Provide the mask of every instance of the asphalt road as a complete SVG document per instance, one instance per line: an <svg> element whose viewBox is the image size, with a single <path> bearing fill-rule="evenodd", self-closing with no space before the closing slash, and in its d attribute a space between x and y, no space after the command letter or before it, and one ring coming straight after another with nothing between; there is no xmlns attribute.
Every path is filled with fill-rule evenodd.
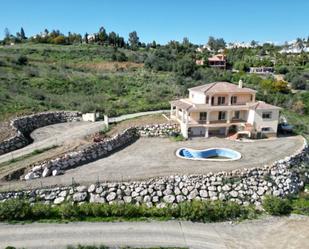
<svg viewBox="0 0 309 249"><path fill-rule="evenodd" d="M173 221L165 222L141 222L89 223L82 222L80 223L56 224L37 223L24 225L18 224L16 225L0 223L0 247L3 248L10 245L19 248L24 247L28 249L59 249L66 248L67 245L75 245L79 244L88 245L128 246L137 247L166 246L188 247L196 249L215 248L261 248L265 249L269 248L273 249L298 248L309 248L309 217L299 216L293 216L284 218L270 217L259 220L249 221L245 221L238 224L224 223L210 223L206 224L198 223Z"/></svg>

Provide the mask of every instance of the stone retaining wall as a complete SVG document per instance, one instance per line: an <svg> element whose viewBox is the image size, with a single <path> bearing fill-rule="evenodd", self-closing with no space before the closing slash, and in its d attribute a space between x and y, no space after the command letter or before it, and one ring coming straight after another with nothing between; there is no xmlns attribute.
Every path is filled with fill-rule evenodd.
<svg viewBox="0 0 309 249"><path fill-rule="evenodd" d="M15 134L14 136L1 142L0 143L0 155L10 152L23 147L30 143L31 141L29 136L32 131L38 128L52 124L78 120L82 114L78 112L60 111L55 112L44 112L26 116L16 118L11 121L10 125Z"/></svg>
<svg viewBox="0 0 309 249"><path fill-rule="evenodd" d="M31 170L24 177L25 180L29 180L43 177L54 176L64 173L68 169L82 165L99 159L109 154L114 151L114 150L127 145L131 142L137 139L139 136L148 137L160 136L161 137L167 136L174 132L178 132L178 125L172 124L157 124L155 125L150 125L135 127L130 128L119 134L110 139L105 140L101 142L94 143L81 150L74 151L67 153L62 156L46 161L36 163L30 166Z"/></svg>
<svg viewBox="0 0 309 249"><path fill-rule="evenodd" d="M126 182L104 183L98 183L87 186L73 186L41 189L25 191L0 193L0 200L5 200L11 198L28 198L31 202L40 201L49 204L59 204L65 201L70 201L78 203L84 202L111 203L133 203L140 204L144 203L148 206L154 206L163 207L167 204L176 204L184 201L197 200L230 200L245 205L251 204L260 205L264 195L271 195L283 197L292 194L298 193L300 189L304 186L304 181L309 181L308 171L301 175L299 172L306 168L309 160L309 148L305 146L302 150L291 156L267 166L257 168L237 170L230 172L221 172L214 174L210 173L206 175L174 176L157 178L146 181Z"/></svg>
<svg viewBox="0 0 309 249"><path fill-rule="evenodd" d="M30 171L30 172L25 175L24 179L29 180L43 177L54 176L64 173L65 170L79 166L99 159L111 153L115 150L119 148L128 144L138 138L138 134L135 128L129 128L121 133L114 136L113 138L102 141L103 142L94 143L84 148L77 151L72 151L54 159L48 160L35 164Z"/></svg>

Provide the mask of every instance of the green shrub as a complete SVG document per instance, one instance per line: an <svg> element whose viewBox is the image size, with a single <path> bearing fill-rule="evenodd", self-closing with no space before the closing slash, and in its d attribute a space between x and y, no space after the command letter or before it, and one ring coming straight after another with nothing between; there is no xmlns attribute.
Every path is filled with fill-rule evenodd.
<svg viewBox="0 0 309 249"><path fill-rule="evenodd" d="M58 208L58 216L61 216L58 218L67 219L73 219L77 217L78 217L79 209L80 208L76 205L69 203L62 203Z"/></svg>
<svg viewBox="0 0 309 249"><path fill-rule="evenodd" d="M300 198L292 201L293 213L305 215L309 215L309 198L307 197L305 198Z"/></svg>
<svg viewBox="0 0 309 249"><path fill-rule="evenodd" d="M292 210L292 206L290 200L277 197L273 196L266 196L263 201L263 207L269 214L274 215L286 215L290 214Z"/></svg>
<svg viewBox="0 0 309 249"><path fill-rule="evenodd" d="M15 199L11 199L0 203L0 219L1 221L12 220L23 220L31 217L31 208L29 202L24 201L24 200Z"/></svg>
<svg viewBox="0 0 309 249"><path fill-rule="evenodd" d="M49 218L52 217L53 213L53 209L52 209L51 205L47 205L42 203L35 203L31 208L32 217L35 219Z"/></svg>

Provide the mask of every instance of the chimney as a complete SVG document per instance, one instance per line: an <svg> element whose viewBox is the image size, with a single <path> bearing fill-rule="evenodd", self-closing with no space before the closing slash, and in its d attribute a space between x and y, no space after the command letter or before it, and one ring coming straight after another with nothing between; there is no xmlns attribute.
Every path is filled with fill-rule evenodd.
<svg viewBox="0 0 309 249"><path fill-rule="evenodd" d="M243 88L243 82L240 78L238 86L239 88Z"/></svg>

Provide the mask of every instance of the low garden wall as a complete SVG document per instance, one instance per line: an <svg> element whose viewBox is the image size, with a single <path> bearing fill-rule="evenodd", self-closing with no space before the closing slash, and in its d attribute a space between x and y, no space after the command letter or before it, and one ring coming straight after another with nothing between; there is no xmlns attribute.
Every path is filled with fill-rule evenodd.
<svg viewBox="0 0 309 249"><path fill-rule="evenodd" d="M115 150L125 146L137 139L141 136L146 137L151 137L158 136L162 137L167 136L174 132L178 131L178 126L173 124L156 124L154 125L149 125L136 127L132 127L126 130L121 133L116 135L110 139L107 139L100 142L94 143L82 149L75 151L69 152L59 157L41 162L35 164L30 166L31 170L25 175L23 179L28 180L44 177L53 176L65 173L63 172L68 169L82 165L97 160L110 154Z"/></svg>
<svg viewBox="0 0 309 249"><path fill-rule="evenodd" d="M10 152L23 147L32 142L29 136L32 131L38 128L52 124L78 120L82 114L78 112L60 111L55 112L44 112L26 116L19 117L11 121L10 125L13 131L15 131L15 135L12 137L1 142L0 143L0 155Z"/></svg>
<svg viewBox="0 0 309 249"><path fill-rule="evenodd" d="M260 205L264 195L271 195L283 197L289 195L298 193L300 189L304 186L304 181L308 181L309 177L308 169L309 153L308 147L304 143L304 148L293 155L269 165L259 168L237 170L230 172L221 172L214 174L210 173L206 175L175 176L156 178L145 181L107 183L98 183L87 186L73 186L41 189L25 191L0 193L0 200L5 200L11 198L28 198L31 202L39 201L49 204L58 204L67 201L78 203L85 202L110 203L133 203L140 204L144 203L148 206L154 206L163 207L169 204L176 204L184 201L197 200L230 200L245 205L251 204ZM125 131L129 134L131 131Z"/></svg>

